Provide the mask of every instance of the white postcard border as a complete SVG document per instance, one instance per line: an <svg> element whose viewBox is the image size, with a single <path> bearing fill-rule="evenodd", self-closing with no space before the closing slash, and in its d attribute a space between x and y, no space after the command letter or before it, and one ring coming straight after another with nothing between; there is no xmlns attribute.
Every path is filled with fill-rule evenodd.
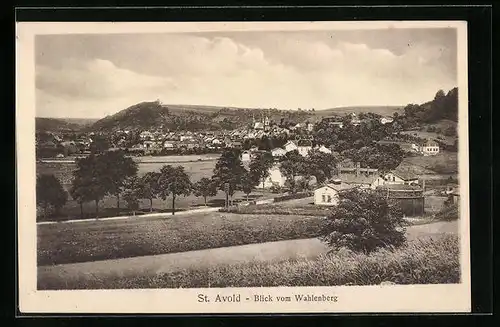
<svg viewBox="0 0 500 327"><path fill-rule="evenodd" d="M282 313L305 312L314 313L365 312L369 313L398 312L471 312L470 285L469 193L468 126L467 23L459 21L390 21L358 22L275 22L159 23L18 23L16 30L16 122L18 209L18 254L19 308L22 313ZM36 254L36 221L35 182L36 178L35 153L35 91L34 36L38 34L95 33L173 33L218 31L327 30L398 28L428 28L432 27L453 27L457 29L459 108L459 156L460 208L461 270L462 280L460 284L440 285L420 285L304 287L253 288L195 289L121 290L37 291L36 286L37 263ZM197 301L198 294L205 294L209 296L239 294L244 298L258 294L278 296L291 296L312 293L338 296L338 302L276 302L270 303L247 301L240 303L201 303Z"/></svg>

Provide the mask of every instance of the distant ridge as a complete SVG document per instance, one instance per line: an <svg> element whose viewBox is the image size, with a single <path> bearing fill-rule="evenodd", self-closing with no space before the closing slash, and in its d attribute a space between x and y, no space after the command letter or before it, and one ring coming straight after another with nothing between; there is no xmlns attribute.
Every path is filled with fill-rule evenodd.
<svg viewBox="0 0 500 327"><path fill-rule="evenodd" d="M75 118L57 118L39 117L35 117L35 125L36 131L77 131L90 125L97 121L97 119Z"/></svg>
<svg viewBox="0 0 500 327"><path fill-rule="evenodd" d="M258 122L266 116L272 121L278 122L282 120L295 123L308 121L317 121L327 116L353 113L370 112L384 116L392 116L394 112L399 112L403 110L403 106L355 106L324 109L316 109L312 111L306 108L299 110L289 110L270 108L254 108L232 107L199 105L165 104L156 101L150 102L141 102L101 119L67 118L37 118L37 130L51 130L55 131L68 130L98 131L107 132L126 129L135 130L144 130L154 128L161 128L173 130L208 130L231 129L252 125L254 117Z"/></svg>
<svg viewBox="0 0 500 327"><path fill-rule="evenodd" d="M340 115L354 113L372 113L384 116L392 116L396 112L401 113L406 105L402 105L400 106L352 106L338 107L326 109L318 109L315 114L319 115L324 116L336 114Z"/></svg>

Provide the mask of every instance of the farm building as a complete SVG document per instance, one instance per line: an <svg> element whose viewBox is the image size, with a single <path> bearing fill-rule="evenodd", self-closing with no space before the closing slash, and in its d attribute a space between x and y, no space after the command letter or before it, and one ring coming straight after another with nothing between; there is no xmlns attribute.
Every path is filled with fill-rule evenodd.
<svg viewBox="0 0 500 327"><path fill-rule="evenodd" d="M339 200L339 193L344 190L349 189L354 187L350 185L345 183L343 183L340 179L336 179L332 181L332 182L320 187L316 188L314 192L314 204L317 205L333 206L338 204Z"/></svg>
<svg viewBox="0 0 500 327"><path fill-rule="evenodd" d="M397 205L400 207L404 215L409 217L414 216L419 216L424 214L424 210L425 198L423 194L423 189L419 186L408 185L402 184L390 184L377 187L376 190L387 199L389 203Z"/></svg>
<svg viewBox="0 0 500 327"><path fill-rule="evenodd" d="M410 173L406 171L396 170L393 171L388 173L383 176L384 184L384 185L391 184L404 184L409 185L418 184L419 182L417 177Z"/></svg>

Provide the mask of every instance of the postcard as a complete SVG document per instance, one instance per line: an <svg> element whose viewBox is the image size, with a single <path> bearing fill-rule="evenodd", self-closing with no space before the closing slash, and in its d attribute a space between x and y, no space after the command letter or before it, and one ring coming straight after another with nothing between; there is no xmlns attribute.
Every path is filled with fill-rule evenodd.
<svg viewBox="0 0 500 327"><path fill-rule="evenodd" d="M466 21L340 21L334 22L207 22L173 23L19 22L16 27L16 115L18 211L18 260L19 304L21 313L194 313L318 313L471 312L469 223L467 29Z"/></svg>

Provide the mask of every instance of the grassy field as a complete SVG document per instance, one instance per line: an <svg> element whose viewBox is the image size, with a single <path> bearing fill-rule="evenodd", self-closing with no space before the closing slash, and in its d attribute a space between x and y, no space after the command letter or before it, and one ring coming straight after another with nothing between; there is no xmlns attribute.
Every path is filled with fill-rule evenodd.
<svg viewBox="0 0 500 327"><path fill-rule="evenodd" d="M457 136L445 136L444 134L440 133L424 131L404 131L401 133L414 136L424 139L433 140L438 140L448 145L453 145L453 144L457 138Z"/></svg>
<svg viewBox="0 0 500 327"><path fill-rule="evenodd" d="M433 284L456 283L460 282L459 244L457 235L444 234L437 237L411 241L404 247L397 249L382 249L368 255L344 251L319 256L315 258L302 258L272 262L257 261L230 265L215 265L199 269L186 269L178 271L153 275L144 274L133 276L108 275L104 277L72 279L63 281L59 278L50 276L38 281L38 289L120 289L143 288L197 288L303 286L375 285L385 282L400 284Z"/></svg>
<svg viewBox="0 0 500 327"><path fill-rule="evenodd" d="M453 152L443 152L433 156L416 156L408 157L404 158L400 166L402 168L414 168L414 170L422 170L418 175L423 174L428 174L433 172L436 174L458 174L458 160L457 153Z"/></svg>
<svg viewBox="0 0 500 327"><path fill-rule="evenodd" d="M227 213L212 212L208 213L159 219L143 218L116 221L84 222L72 224L38 225L38 265L46 265L120 258L188 251L247 244L313 237L317 236L322 226L323 220L317 217L284 215L242 215Z"/></svg>
<svg viewBox="0 0 500 327"><path fill-rule="evenodd" d="M192 182L195 182L203 177L211 177L216 160L185 162L187 160L200 158L202 156L175 156L175 158L165 157L156 160L162 160L171 161L175 159L184 161L180 163L168 162L163 163L149 162L155 160L155 157L144 157L140 159L138 175L141 176L146 173L152 171L159 171L162 166L166 164L179 165L183 166L190 177ZM70 197L68 201L61 211L59 215L47 217L47 220L59 220L95 218L95 203L90 202L83 204L84 216L81 216L79 204ZM69 191L72 178L72 172L77 166L73 163L37 163L37 173L42 174L54 174L62 182L65 189ZM116 197L105 197L99 204L99 217L104 217L124 215L132 214L127 210L125 201L120 201L120 211L116 210L117 202ZM178 211L203 206L204 202L203 198L190 195L186 197L182 196L176 199L176 208ZM153 212L171 211L172 202L170 197L166 201L159 199L153 199ZM213 207L224 206L225 196L224 192L219 191L216 196L207 199L208 205ZM271 196L270 192L266 190L256 189L249 197L250 200ZM140 201L140 208L139 213L149 213L150 209L150 205L149 200L144 199ZM236 192L233 199L236 203L246 199L246 195L241 192ZM43 217L40 215L37 220L44 221Z"/></svg>
<svg viewBox="0 0 500 327"><path fill-rule="evenodd" d="M281 202L276 202L268 204L255 205L243 206L235 208L231 211L240 214L250 214L273 215L293 215L316 216L323 217L328 215L330 211L329 207L320 206L314 205L313 197L308 197L306 198L298 199Z"/></svg>

